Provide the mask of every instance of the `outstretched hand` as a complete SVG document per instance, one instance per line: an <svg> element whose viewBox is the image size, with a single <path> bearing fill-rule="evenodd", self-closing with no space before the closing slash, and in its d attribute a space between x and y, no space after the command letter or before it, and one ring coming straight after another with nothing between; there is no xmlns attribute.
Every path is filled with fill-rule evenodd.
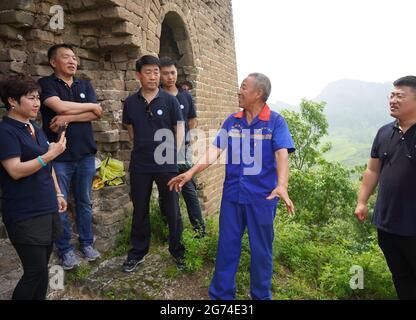
<svg viewBox="0 0 416 320"><path fill-rule="evenodd" d="M287 208L289 215L291 215L295 213L295 209L293 203L289 197L287 190L287 189L281 186L278 186L277 188L273 190L269 196L268 195L267 200L272 200L276 198L279 198L284 201L285 204Z"/></svg>
<svg viewBox="0 0 416 320"><path fill-rule="evenodd" d="M188 171L184 173L177 176L173 178L168 182L168 186L171 191L174 189L176 190L174 191L180 192L182 191L182 187L189 181L191 180L193 175Z"/></svg>

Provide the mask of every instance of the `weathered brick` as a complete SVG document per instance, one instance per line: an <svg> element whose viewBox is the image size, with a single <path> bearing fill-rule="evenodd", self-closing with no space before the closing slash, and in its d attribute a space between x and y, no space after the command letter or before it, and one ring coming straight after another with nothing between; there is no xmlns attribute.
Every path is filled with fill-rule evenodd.
<svg viewBox="0 0 416 320"><path fill-rule="evenodd" d="M3 72L7 72L25 73L26 69L26 67L25 63L21 62L12 61L10 62L0 62L0 68Z"/></svg>
<svg viewBox="0 0 416 320"><path fill-rule="evenodd" d="M25 37L28 40L37 40L45 42L52 43L55 41L55 37L53 33L51 32L41 30L37 29L34 29L27 33Z"/></svg>
<svg viewBox="0 0 416 320"><path fill-rule="evenodd" d="M137 91L140 87L140 83L137 81L126 81L125 83L125 87L127 91L131 91L133 92Z"/></svg>
<svg viewBox="0 0 416 320"><path fill-rule="evenodd" d="M92 123L93 131L96 132L102 132L111 130L111 126L108 121L93 121Z"/></svg>
<svg viewBox="0 0 416 320"><path fill-rule="evenodd" d="M96 53L89 50L84 49L80 48L76 48L75 50L76 54L79 58L94 61L98 61L100 60L100 56Z"/></svg>
<svg viewBox="0 0 416 320"><path fill-rule="evenodd" d="M122 23L118 23L112 26L112 33L115 35L136 35L140 34L140 28L135 25L129 22L120 22Z"/></svg>
<svg viewBox="0 0 416 320"><path fill-rule="evenodd" d="M106 49L117 47L127 47L125 46L140 47L141 45L141 41L139 37L135 36L123 36L119 37L114 37L100 38L98 41L99 46L102 48L108 48Z"/></svg>
<svg viewBox="0 0 416 320"><path fill-rule="evenodd" d="M119 150L120 149L119 144L120 143L99 143L97 147L98 150L106 153L109 152L115 152Z"/></svg>
<svg viewBox="0 0 416 320"><path fill-rule="evenodd" d="M53 71L53 70L51 67L42 65L33 65L29 67L29 72L31 75L46 76L50 75Z"/></svg>
<svg viewBox="0 0 416 320"><path fill-rule="evenodd" d="M122 207L121 209L111 212L106 211L102 211L94 212L93 217L93 223L97 225L108 226L114 225L116 223L122 221L124 222L125 217L126 219L126 213L125 211Z"/></svg>
<svg viewBox="0 0 416 320"><path fill-rule="evenodd" d="M24 40L23 35L21 31L15 28L8 25L2 24L0 24L0 37L1 37L13 40L20 40L18 41Z"/></svg>
<svg viewBox="0 0 416 320"><path fill-rule="evenodd" d="M97 89L96 92L97 96L99 100L119 100L123 101L129 96L129 92L116 90L103 90Z"/></svg>
<svg viewBox="0 0 416 320"><path fill-rule="evenodd" d="M94 137L97 142L108 143L118 142L119 140L119 134L118 130L110 130L112 131L102 132L95 132Z"/></svg>
<svg viewBox="0 0 416 320"><path fill-rule="evenodd" d="M35 12L36 8L33 0L7 0L0 2L0 11L7 10L21 10Z"/></svg>
<svg viewBox="0 0 416 320"><path fill-rule="evenodd" d="M18 61L25 62L27 59L27 55L25 51L22 51L14 49L1 49L0 52L0 61Z"/></svg>
<svg viewBox="0 0 416 320"><path fill-rule="evenodd" d="M122 109L123 108L123 104L121 101L111 100L105 100L101 102L101 107L102 105L103 110L112 112L113 111L117 111Z"/></svg>
<svg viewBox="0 0 416 320"><path fill-rule="evenodd" d="M34 21L34 14L29 12L23 11L11 10L8 10L0 12L0 20L2 24L10 24L17 27L29 27L33 25Z"/></svg>

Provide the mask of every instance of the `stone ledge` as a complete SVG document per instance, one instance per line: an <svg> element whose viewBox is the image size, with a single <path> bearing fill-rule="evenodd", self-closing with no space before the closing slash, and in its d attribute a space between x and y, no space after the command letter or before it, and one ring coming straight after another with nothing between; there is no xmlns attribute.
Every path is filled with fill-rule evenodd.
<svg viewBox="0 0 416 320"><path fill-rule="evenodd" d="M6 24L11 25L18 28L25 27L32 27L35 20L34 15L35 14L24 11L8 10L0 12L0 20L2 24Z"/></svg>

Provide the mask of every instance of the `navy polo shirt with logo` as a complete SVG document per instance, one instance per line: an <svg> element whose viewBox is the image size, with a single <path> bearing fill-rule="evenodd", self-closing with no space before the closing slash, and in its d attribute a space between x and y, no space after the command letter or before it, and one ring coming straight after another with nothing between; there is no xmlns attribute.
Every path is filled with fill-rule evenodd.
<svg viewBox="0 0 416 320"><path fill-rule="evenodd" d="M58 212L58 206L54 184L51 174L52 167L50 162L46 167L43 167L32 175L16 180L10 176L2 165L0 165L0 185L3 192L2 197L2 210L3 220L6 225L39 216L56 213ZM35 130L36 139L33 139L28 129L28 125L5 116L0 124L0 161L16 157L20 158L22 162L30 161L44 154L48 151L48 142L46 137L40 128L39 129L33 121L32 123Z"/></svg>
<svg viewBox="0 0 416 320"><path fill-rule="evenodd" d="M185 126L186 144L190 144L190 137L188 136L189 128L189 120L197 117L196 110L192 96L186 91L184 90L179 90L179 91L176 97L178 100L180 104L180 108L185 122Z"/></svg>
<svg viewBox="0 0 416 320"><path fill-rule="evenodd" d="M132 173L147 173L170 172L178 172L177 165L176 143L174 139L170 143L166 143L166 139L160 141L156 141L155 136L160 129L165 129L166 134L170 131L171 138L175 137L174 127L177 126L177 122L183 122L183 118L178 100L173 96L160 89L155 98L151 101L150 106L140 91L127 98L124 104L123 113L123 124L132 125L134 132L134 143L129 170ZM167 146L165 156L169 153L174 157L168 163L158 164L155 159L155 152L162 143Z"/></svg>
<svg viewBox="0 0 416 320"><path fill-rule="evenodd" d="M396 121L381 128L376 135L371 152L371 157L381 161L381 169L379 177L378 192L373 218L373 223L380 229L389 233L401 236L416 236L416 125L411 126L404 134Z"/></svg>
<svg viewBox="0 0 416 320"><path fill-rule="evenodd" d="M39 83L41 87L41 100L42 104L41 109L43 128L50 142L54 142L58 140L58 135L49 129L50 121L58 114L51 109L44 105L44 101L49 98L55 96L59 97L62 101L69 101L79 103L97 103L96 95L90 81L82 80L75 77L71 87L68 86L66 82L53 75L39 79ZM95 154L97 149L93 134L92 126L91 122L71 122L66 130L67 148L64 153L57 157L54 161L60 161L64 162L77 161L85 156Z"/></svg>
<svg viewBox="0 0 416 320"><path fill-rule="evenodd" d="M266 199L277 186L278 181L277 172L277 165L275 156L275 152L281 149L288 149L289 154L296 150L286 122L282 116L276 112L270 110L267 103L259 114L249 125L243 111L231 115L224 123L220 132L214 141L215 146L223 150L227 148L227 155L226 174L223 191L223 198L228 201L242 204L277 205L278 199L268 200Z"/></svg>

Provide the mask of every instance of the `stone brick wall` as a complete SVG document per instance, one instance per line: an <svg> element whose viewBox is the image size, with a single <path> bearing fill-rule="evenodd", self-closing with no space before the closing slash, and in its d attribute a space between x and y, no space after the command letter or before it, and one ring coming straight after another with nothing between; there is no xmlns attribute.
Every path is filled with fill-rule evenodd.
<svg viewBox="0 0 416 320"><path fill-rule="evenodd" d="M91 79L104 110L103 118L94 124L94 133L99 149L98 157L109 153L115 158L124 160L128 169L131 146L127 134L121 124L122 101L140 87L135 77L135 62L142 54L169 55L179 60L179 80L192 80L195 86L192 91L197 107L199 118L199 128L207 132L213 129L218 129L229 114L238 110L237 95L237 78L231 0L77 0L67 1L8 0L0 2L0 77L12 73L25 73L37 78L51 74L46 55L47 50L52 44L65 42L73 45L79 60L79 77ZM219 208L224 170L223 166L215 165L199 176L201 202L205 214L214 214ZM111 199L117 203L117 197L127 202L127 188L119 190L114 194L104 191L95 195L104 199L108 205L105 209L95 201L94 212L105 217L96 218L97 228L114 224L105 216L113 212L111 202L106 197L111 195ZM57 17L57 11L51 10L55 4L63 7L64 29L57 29L49 22Z"/></svg>

